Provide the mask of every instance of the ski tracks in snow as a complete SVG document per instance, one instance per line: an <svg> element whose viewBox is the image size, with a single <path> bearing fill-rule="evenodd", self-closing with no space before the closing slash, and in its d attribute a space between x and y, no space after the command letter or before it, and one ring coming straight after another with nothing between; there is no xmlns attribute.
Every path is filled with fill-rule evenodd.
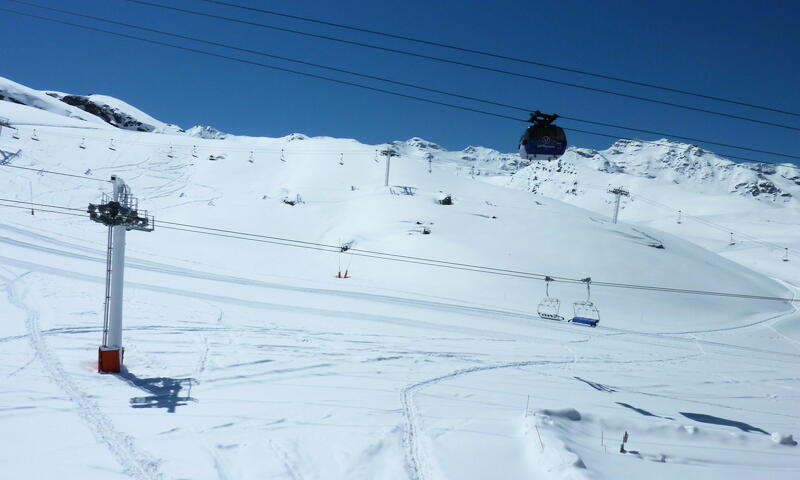
<svg viewBox="0 0 800 480"><path fill-rule="evenodd" d="M78 413L95 435L107 448L126 474L137 480L156 480L164 478L159 469L159 461L142 452L138 451L132 439L126 435L116 430L110 419L104 415L96 403L74 383L57 358L49 348L39 329L38 314L24 303L17 283L32 272L28 272L9 282L5 285L9 302L24 312L26 316L25 320L30 342L37 358L41 363L50 378L75 405Z"/></svg>
<svg viewBox="0 0 800 480"><path fill-rule="evenodd" d="M280 460L281 460L288 476L293 480L304 480L304 476L300 473L299 460L293 457L287 450L280 446L274 440L269 440L269 446Z"/></svg>
<svg viewBox="0 0 800 480"><path fill-rule="evenodd" d="M520 361L508 363L459 369L447 374L419 382L408 386L403 389L401 399L405 425L404 426L403 445L405 452L406 469L411 480L424 480L429 477L431 465L424 450L420 444L419 416L414 405L414 395L421 390L430 386L466 375L479 372L536 365L548 365L568 363L572 363L572 360L560 361L534 360L536 361Z"/></svg>
<svg viewBox="0 0 800 480"><path fill-rule="evenodd" d="M420 444L420 426L419 415L416 410L414 402L414 397L416 393L425 388L447 381L470 374L487 371L530 366L557 365L575 365L579 359L575 352L564 345L573 356L567 360L541 360L521 361L499 364L466 368L453 371L447 374L425 380L405 387L402 391L401 401L404 418L404 432L402 444L405 451L405 457L406 469L411 480L424 480L430 478L431 464L424 449ZM704 355L704 352L691 355L652 360L612 361L603 363L616 364L649 363L671 361L688 358L694 358Z"/></svg>

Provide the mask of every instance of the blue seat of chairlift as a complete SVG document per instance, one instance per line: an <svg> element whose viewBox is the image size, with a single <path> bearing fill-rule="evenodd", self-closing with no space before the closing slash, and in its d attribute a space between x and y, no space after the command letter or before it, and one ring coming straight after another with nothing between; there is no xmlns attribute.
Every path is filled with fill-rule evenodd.
<svg viewBox="0 0 800 480"><path fill-rule="evenodd" d="M594 327L596 327L600 320L596 319L588 318L584 317L576 316L570 322L589 326Z"/></svg>

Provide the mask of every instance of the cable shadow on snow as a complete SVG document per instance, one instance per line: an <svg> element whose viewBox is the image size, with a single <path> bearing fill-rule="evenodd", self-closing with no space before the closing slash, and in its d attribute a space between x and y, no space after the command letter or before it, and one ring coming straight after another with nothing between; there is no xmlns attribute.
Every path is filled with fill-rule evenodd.
<svg viewBox="0 0 800 480"><path fill-rule="evenodd" d="M642 415L651 417L672 420L676 420L672 417L660 416L641 408L622 402L614 402L617 404L624 407L632 410Z"/></svg>
<svg viewBox="0 0 800 480"><path fill-rule="evenodd" d="M193 378L174 378L164 377L140 378L126 369L124 369L116 376L132 386L150 394L149 396L139 397L131 397L130 404L132 408L164 408L169 413L175 413L178 406L186 406L190 401L195 402L195 398L191 397L191 386L197 381ZM185 386L189 387L185 395L180 395Z"/></svg>
<svg viewBox="0 0 800 480"><path fill-rule="evenodd" d="M770 434L762 429L743 422L732 420L705 414L682 412L678 412L683 416L698 422L734 427L746 432L757 432L768 435Z"/></svg>

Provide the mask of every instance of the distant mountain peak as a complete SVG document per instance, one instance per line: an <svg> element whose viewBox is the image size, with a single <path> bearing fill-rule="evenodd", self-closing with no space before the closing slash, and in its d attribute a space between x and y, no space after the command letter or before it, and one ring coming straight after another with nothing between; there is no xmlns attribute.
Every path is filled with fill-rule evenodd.
<svg viewBox="0 0 800 480"><path fill-rule="evenodd" d="M197 125L190 128L185 131L186 134L192 136L205 139L224 139L228 137L228 134L222 132L215 128L211 126L205 125Z"/></svg>
<svg viewBox="0 0 800 480"><path fill-rule="evenodd" d="M770 201L788 201L799 193L797 187L800 183L800 171L787 165L769 165L749 163L736 163L698 146L664 139L650 142L633 139L620 139L605 150L599 150L571 147L560 159L549 162L538 162L525 167L514 174L508 184L534 192L568 192L580 195L580 189L575 189L570 186L565 190L562 185L574 183L597 183L601 181L622 180L633 182L635 178L651 180L662 185L678 185L698 193L735 194ZM572 180L565 178L565 174L570 175ZM559 185L558 189L553 189L553 185Z"/></svg>

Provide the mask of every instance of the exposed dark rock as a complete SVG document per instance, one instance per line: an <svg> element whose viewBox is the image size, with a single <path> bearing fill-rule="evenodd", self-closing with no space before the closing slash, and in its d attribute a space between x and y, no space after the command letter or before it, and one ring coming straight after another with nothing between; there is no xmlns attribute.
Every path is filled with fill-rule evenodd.
<svg viewBox="0 0 800 480"><path fill-rule="evenodd" d="M93 115L118 128L143 132L151 132L155 130L155 126L144 123L117 109L105 104L95 103L85 96L73 95L66 95L62 97L56 97L63 102L81 109Z"/></svg>
<svg viewBox="0 0 800 480"><path fill-rule="evenodd" d="M0 95L0 101L8 101L12 103L21 104L19 105L24 105L24 103L19 101L16 99L12 97L5 96L1 94Z"/></svg>

